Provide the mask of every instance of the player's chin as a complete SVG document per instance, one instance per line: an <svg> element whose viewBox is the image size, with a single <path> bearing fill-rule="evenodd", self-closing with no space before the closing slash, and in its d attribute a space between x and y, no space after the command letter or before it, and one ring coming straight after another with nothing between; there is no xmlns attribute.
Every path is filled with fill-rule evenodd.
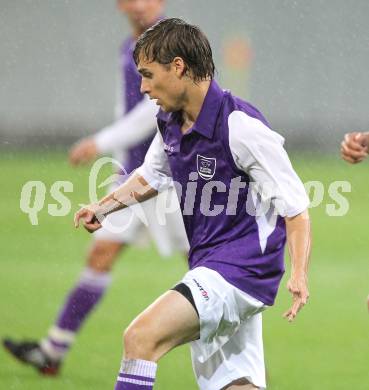
<svg viewBox="0 0 369 390"><path fill-rule="evenodd" d="M177 110L173 107L168 106L161 103L160 106L161 110L167 113L173 112Z"/></svg>

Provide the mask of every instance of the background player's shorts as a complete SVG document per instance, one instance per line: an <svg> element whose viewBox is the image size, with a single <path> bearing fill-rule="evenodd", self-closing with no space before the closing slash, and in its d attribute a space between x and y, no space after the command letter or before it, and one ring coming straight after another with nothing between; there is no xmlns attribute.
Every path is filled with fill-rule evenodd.
<svg viewBox="0 0 369 390"><path fill-rule="evenodd" d="M200 339L191 343L191 348L193 367L200 390L219 390L236 379L245 378L258 387L265 388L265 372L262 333L262 316L261 311L267 307L261 302L240 290L229 283L215 271L204 267L198 267L188 272L182 280L191 290L200 318Z"/></svg>
<svg viewBox="0 0 369 390"><path fill-rule="evenodd" d="M170 256L174 251L188 252L189 246L178 201L177 195L173 187L161 193L156 197L132 207L127 208L111 214L104 220L102 228L94 233L94 238L98 240L104 240L129 244L137 244L144 243L148 233L149 237L154 241L161 256Z"/></svg>

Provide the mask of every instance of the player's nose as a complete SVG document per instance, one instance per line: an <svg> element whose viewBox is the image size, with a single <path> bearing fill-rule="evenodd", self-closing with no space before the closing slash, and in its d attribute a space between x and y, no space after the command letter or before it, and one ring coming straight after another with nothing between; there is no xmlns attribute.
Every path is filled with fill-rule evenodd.
<svg viewBox="0 0 369 390"><path fill-rule="evenodd" d="M150 93L150 89L147 82L143 79L142 79L140 88L140 92L143 94L148 94Z"/></svg>

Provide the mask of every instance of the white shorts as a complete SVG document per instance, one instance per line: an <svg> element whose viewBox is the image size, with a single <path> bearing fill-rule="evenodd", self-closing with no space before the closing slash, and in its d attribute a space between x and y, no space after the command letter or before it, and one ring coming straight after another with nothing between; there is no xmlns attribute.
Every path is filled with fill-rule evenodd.
<svg viewBox="0 0 369 390"><path fill-rule="evenodd" d="M177 196L174 187L162 192L156 197L144 202L111 214L103 221L102 228L94 233L95 240L103 240L131 244L139 244L144 242L145 232L148 232L150 237L155 243L159 252L163 256L170 256L174 251L188 252L189 248L189 244L185 230Z"/></svg>
<svg viewBox="0 0 369 390"><path fill-rule="evenodd" d="M219 390L235 380L245 378L254 385L262 389L266 388L262 332L262 312L267 306L229 283L219 273L204 267L198 267L188 272L182 280L191 290L200 317L200 339L191 343L191 350L193 367L200 390Z"/></svg>

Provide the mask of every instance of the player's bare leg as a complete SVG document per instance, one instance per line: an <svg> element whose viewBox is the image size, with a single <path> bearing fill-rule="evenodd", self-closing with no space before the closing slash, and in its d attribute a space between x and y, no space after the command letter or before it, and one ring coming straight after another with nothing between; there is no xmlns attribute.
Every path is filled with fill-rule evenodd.
<svg viewBox="0 0 369 390"><path fill-rule="evenodd" d="M200 325L198 316L195 309L192 305L183 295L176 291L171 290L161 296L132 322L124 334L124 358L123 362L116 386L116 390L125 389L145 389L150 390L154 384L157 364L161 357L177 346L198 339L200 334ZM245 379L238 379L223 389L244 390L248 390L259 389Z"/></svg>
<svg viewBox="0 0 369 390"><path fill-rule="evenodd" d="M113 265L117 259L124 246L123 243L105 240L95 240L92 244L87 256L87 261L88 267L92 269L97 272L107 272L111 271Z"/></svg>
<svg viewBox="0 0 369 390"><path fill-rule="evenodd" d="M198 339L200 332L199 318L194 308L191 304L183 295L176 291L170 290L161 296L134 320L127 329L124 334L124 359L139 359L148 360L156 362L164 355L176 346Z"/></svg>
<svg viewBox="0 0 369 390"><path fill-rule="evenodd" d="M143 389L151 390L154 383L157 364L160 358L175 347L198 339L200 334L200 325L198 315L195 309L192 305L183 295L176 291L171 290L167 292L160 297L134 320L127 329L124 334L124 358L115 389L117 390L124 389ZM245 379L239 379L224 387L224 389L241 390L252 390L259 389Z"/></svg>
<svg viewBox="0 0 369 390"><path fill-rule="evenodd" d="M193 306L183 295L176 291L167 291L133 321L124 333L124 357L119 375L117 379L115 390L139 390L143 389L147 390L151 390L154 384L157 366L156 362L164 355L176 346L195 340L199 338L200 330L199 318Z"/></svg>
<svg viewBox="0 0 369 390"><path fill-rule="evenodd" d="M111 269L119 254L123 247L123 243L105 240L94 240L87 254L87 266L82 273L79 280L69 294L60 312L55 324L51 329L48 337L43 341L41 345L45 352L55 359L62 359L70 348L77 333L82 325L99 302L110 285L111 279Z"/></svg>

